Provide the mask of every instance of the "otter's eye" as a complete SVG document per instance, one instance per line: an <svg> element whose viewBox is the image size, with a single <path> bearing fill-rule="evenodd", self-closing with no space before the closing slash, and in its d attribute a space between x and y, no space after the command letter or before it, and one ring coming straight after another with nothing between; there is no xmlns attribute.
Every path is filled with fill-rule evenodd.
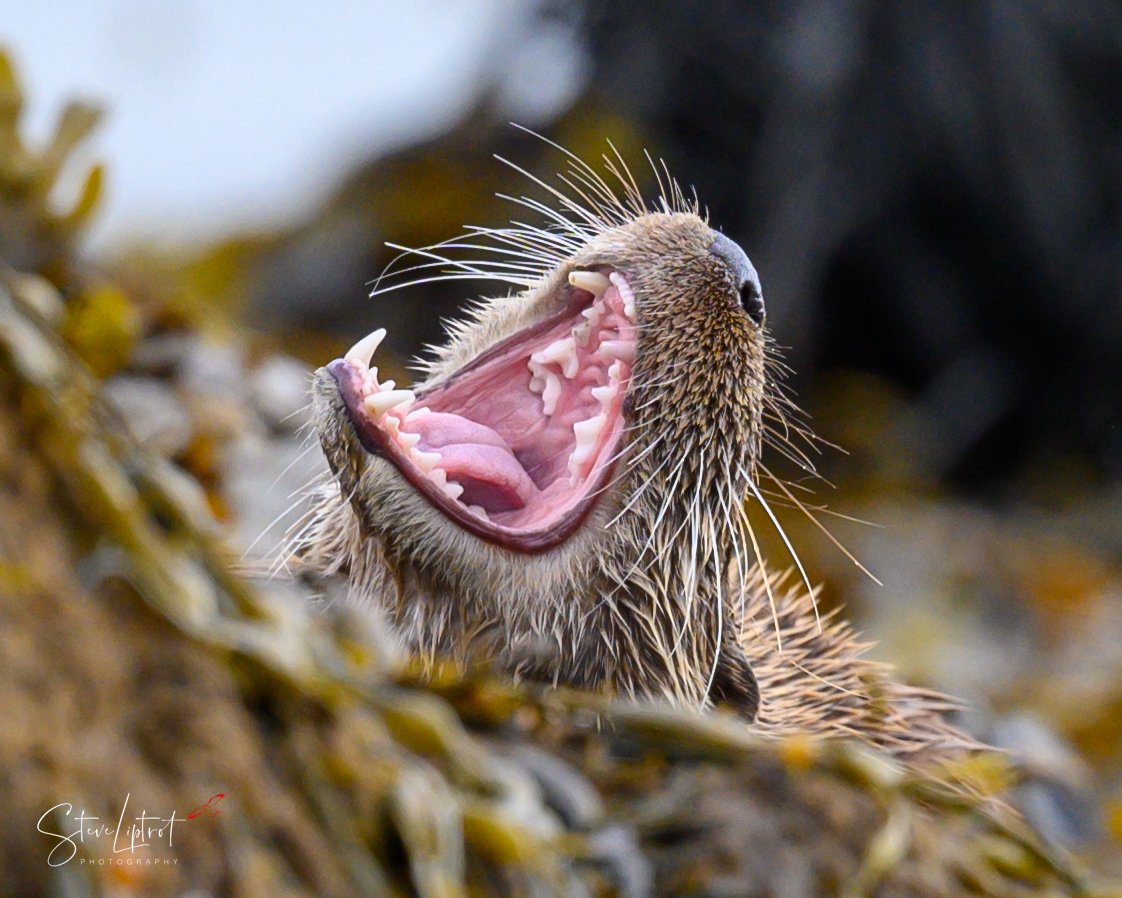
<svg viewBox="0 0 1122 898"><path fill-rule="evenodd" d="M762 326L765 316L765 308L758 282L749 280L744 282L740 288L740 300L742 306L754 323L758 326Z"/></svg>

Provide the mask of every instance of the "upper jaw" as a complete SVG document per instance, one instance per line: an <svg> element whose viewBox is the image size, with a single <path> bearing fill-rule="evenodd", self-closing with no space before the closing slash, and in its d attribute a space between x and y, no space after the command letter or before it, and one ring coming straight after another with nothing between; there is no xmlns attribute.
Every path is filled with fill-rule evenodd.
<svg viewBox="0 0 1122 898"><path fill-rule="evenodd" d="M389 461L420 496L460 528L489 543L520 553L538 553L562 544L580 527L608 489L624 442L623 402L629 383L637 336L634 297L623 275L606 268L600 272L571 272L568 285L555 292L564 308L495 343L453 373L416 391L395 390L392 382L380 383L368 363L382 336L377 331L320 371L333 381L350 427L365 451ZM473 464L498 480L522 464L534 477L523 507L488 511L467 501L463 485L449 478L455 447L432 447L423 417L436 410L468 429L476 420L482 415L483 431L505 439L505 447L474 446L479 453L496 453L499 460L493 471L469 454L467 488L485 491L492 503L510 498L504 494L496 499L491 482L471 479ZM491 421L495 404L517 405L515 412Z"/></svg>

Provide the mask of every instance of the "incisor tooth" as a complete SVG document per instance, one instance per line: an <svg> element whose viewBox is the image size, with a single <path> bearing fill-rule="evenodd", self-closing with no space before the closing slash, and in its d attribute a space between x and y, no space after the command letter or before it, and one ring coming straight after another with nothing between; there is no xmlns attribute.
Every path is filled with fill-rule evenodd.
<svg viewBox="0 0 1122 898"><path fill-rule="evenodd" d="M609 276L610 282L616 286L623 301L625 315L634 322L635 316L635 296L630 286L624 277L617 272L612 272Z"/></svg>
<svg viewBox="0 0 1122 898"><path fill-rule="evenodd" d="M415 397L411 390L396 390L390 389L369 395L364 400L366 409L377 418L392 409L406 403L411 404Z"/></svg>
<svg viewBox="0 0 1122 898"><path fill-rule="evenodd" d="M386 330L380 327L356 343L346 354L344 358L350 363L363 368L368 366L376 350L386 335Z"/></svg>
<svg viewBox="0 0 1122 898"><path fill-rule="evenodd" d="M588 291L597 296L601 295L607 290L611 283L608 278L598 272L582 271L571 271L568 276L569 283L575 287Z"/></svg>

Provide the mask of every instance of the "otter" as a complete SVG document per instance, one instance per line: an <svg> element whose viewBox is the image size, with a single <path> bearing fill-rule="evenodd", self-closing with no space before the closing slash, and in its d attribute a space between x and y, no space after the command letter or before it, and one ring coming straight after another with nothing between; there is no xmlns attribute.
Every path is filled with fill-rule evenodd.
<svg viewBox="0 0 1122 898"><path fill-rule="evenodd" d="M604 175L558 146L568 161L557 185L533 178L556 202L516 199L545 217L545 227L474 228L467 236L422 251L408 283L381 281L374 294L437 278L491 278L517 288L474 303L421 367L422 380L408 390L380 378L371 358L386 332L378 329L314 375L313 422L331 473L290 552L317 572L348 577L352 597L380 608L408 651L430 667L438 658L466 665L485 663L513 677L693 706L728 708L765 733L856 736L901 756L970 745L942 716L950 705L943 696L894 683L844 621L817 613L814 592L804 580L768 571L747 515L747 503L767 503L759 482L765 443L805 460L788 435L789 400L780 392L760 278L743 249L709 224L696 199L652 163L661 193L648 205L620 154L606 155ZM455 261L448 248L493 252L499 262Z"/></svg>

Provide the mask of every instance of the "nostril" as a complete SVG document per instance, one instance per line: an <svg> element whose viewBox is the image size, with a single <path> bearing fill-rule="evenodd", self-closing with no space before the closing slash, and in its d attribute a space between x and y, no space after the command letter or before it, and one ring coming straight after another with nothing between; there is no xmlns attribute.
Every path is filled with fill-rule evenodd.
<svg viewBox="0 0 1122 898"><path fill-rule="evenodd" d="M739 285L740 302L745 311L757 326L762 326L765 316L765 309L758 274L742 248L722 233L715 231L710 248L710 253L723 261Z"/></svg>
<svg viewBox="0 0 1122 898"><path fill-rule="evenodd" d="M765 318L766 313L763 299L758 282L752 281L745 281L741 286L739 291L741 304L753 322L758 326L762 326Z"/></svg>

